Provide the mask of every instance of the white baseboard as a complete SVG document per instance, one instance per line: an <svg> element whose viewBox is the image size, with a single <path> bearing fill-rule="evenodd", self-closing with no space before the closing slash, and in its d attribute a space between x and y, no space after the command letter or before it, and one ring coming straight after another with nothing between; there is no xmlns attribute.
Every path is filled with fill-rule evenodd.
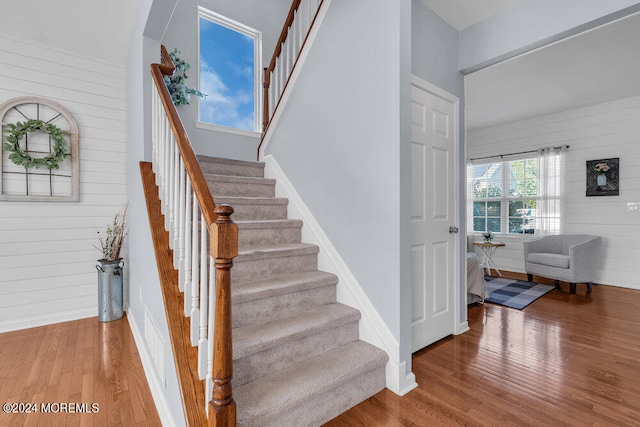
<svg viewBox="0 0 640 427"><path fill-rule="evenodd" d="M169 407L165 398L164 388L160 379L156 373L154 364L145 342L144 337L140 330L134 317L127 313L127 317L141 360L144 372L161 422L163 427L176 427L177 425L172 415L168 410Z"/></svg>
<svg viewBox="0 0 640 427"><path fill-rule="evenodd" d="M387 388L397 394L401 396L417 386L414 374L406 375L406 361L399 361L399 344L342 258L315 218L284 173L273 156L269 155L263 158L265 165L265 177L276 179L276 196L289 198L288 213L290 219L298 219L303 221L302 238L304 242L314 244L320 247L320 252L318 256L318 269L335 274L339 279L337 290L338 302L358 309L362 316L359 323L360 339L378 347L384 350L390 356L386 369L387 374L386 379Z"/></svg>
<svg viewBox="0 0 640 427"><path fill-rule="evenodd" d="M466 332L470 330L470 329L468 325L468 321L464 321L458 325L455 332L454 331L454 335L459 335Z"/></svg>
<svg viewBox="0 0 640 427"><path fill-rule="evenodd" d="M81 319L98 316L98 311L97 306L95 307L85 308L71 311L67 311L59 313L47 314L32 316L27 318L13 319L6 321L0 322L0 333L31 328Z"/></svg>
<svg viewBox="0 0 640 427"><path fill-rule="evenodd" d="M390 362L388 362L386 368L386 374L387 388L400 396L403 396L418 386L415 376L411 371L407 376L406 371L406 362L403 362L398 365L394 365Z"/></svg>

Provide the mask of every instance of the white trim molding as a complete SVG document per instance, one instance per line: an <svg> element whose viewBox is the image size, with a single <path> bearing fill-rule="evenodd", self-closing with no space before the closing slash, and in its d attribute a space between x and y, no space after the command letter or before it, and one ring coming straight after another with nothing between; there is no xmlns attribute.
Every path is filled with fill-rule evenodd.
<svg viewBox="0 0 640 427"><path fill-rule="evenodd" d="M24 318L14 319L2 322L0 322L0 333L13 331L54 324L93 317L97 317L98 313L97 305L92 308L86 308L70 311L38 315L34 315Z"/></svg>
<svg viewBox="0 0 640 427"><path fill-rule="evenodd" d="M359 323L360 339L382 349L388 354L389 358L386 368L386 386L395 393L402 396L417 386L413 373L406 375L406 361L399 361L399 344L342 258L315 218L282 170L276 160L271 154L263 158L265 165L265 177L276 179L276 197L289 198L288 217L292 219L299 219L303 221L302 236L303 241L318 245L321 249L318 255L318 269L338 275L337 296L338 302L358 309L362 316Z"/></svg>

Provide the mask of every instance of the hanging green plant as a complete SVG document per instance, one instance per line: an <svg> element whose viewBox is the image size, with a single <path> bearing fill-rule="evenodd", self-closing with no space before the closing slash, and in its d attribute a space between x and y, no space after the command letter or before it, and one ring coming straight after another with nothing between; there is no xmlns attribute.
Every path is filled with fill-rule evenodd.
<svg viewBox="0 0 640 427"><path fill-rule="evenodd" d="M169 55L174 64L175 68L173 75L169 76L164 76L164 81L171 95L174 105L178 105L189 104L190 100L190 95L194 95L201 98L205 98L207 95L194 88L188 88L186 84L187 77L186 72L190 68L190 64L178 57L180 53L179 49L174 49Z"/></svg>
<svg viewBox="0 0 640 427"><path fill-rule="evenodd" d="M52 124L44 122L41 120L30 119L22 123L8 124L5 131L7 134L6 141L3 145L4 150L11 153L8 158L15 164L23 167L27 169L45 167L49 169L59 169L59 165L63 162L67 152L67 143L60 128ZM41 158L33 158L25 151L20 146L20 142L26 135L36 131L41 131L49 135L54 144L52 151L49 155Z"/></svg>

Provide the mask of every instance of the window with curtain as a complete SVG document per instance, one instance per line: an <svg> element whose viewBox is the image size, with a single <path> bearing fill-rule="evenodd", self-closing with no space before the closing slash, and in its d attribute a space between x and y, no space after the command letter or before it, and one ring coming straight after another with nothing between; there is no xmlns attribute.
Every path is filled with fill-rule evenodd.
<svg viewBox="0 0 640 427"><path fill-rule="evenodd" d="M509 234L557 234L561 233L562 180L563 150L554 148L540 150L537 154L531 154L527 157L522 157L484 163L469 164L467 173L469 188L469 228L475 232L487 232Z"/></svg>

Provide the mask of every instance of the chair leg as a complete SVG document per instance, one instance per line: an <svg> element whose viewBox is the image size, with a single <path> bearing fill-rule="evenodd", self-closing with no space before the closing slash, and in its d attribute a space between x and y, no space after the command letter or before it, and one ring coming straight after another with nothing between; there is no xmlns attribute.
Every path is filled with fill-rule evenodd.
<svg viewBox="0 0 640 427"><path fill-rule="evenodd" d="M570 292L571 294L575 294L576 292L576 283L570 283Z"/></svg>
<svg viewBox="0 0 640 427"><path fill-rule="evenodd" d="M531 274L527 273L527 281L529 282L533 282L533 274Z"/></svg>
<svg viewBox="0 0 640 427"><path fill-rule="evenodd" d="M588 291L591 291L592 290L592 286L591 282L587 282L586 285Z"/></svg>

